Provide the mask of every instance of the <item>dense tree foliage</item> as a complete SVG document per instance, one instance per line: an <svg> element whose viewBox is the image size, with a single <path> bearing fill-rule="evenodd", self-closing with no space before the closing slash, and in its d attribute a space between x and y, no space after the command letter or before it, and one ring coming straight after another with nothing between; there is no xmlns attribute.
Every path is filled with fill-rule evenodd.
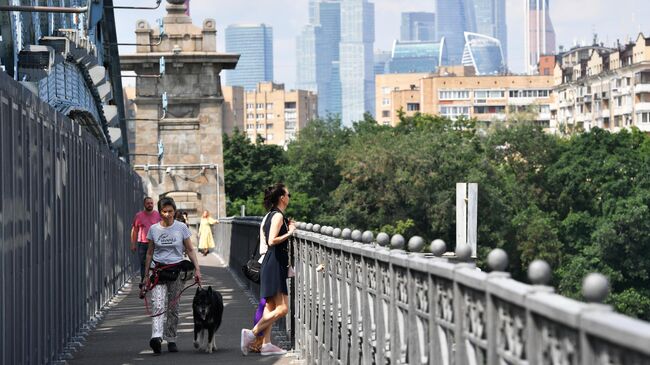
<svg viewBox="0 0 650 365"><path fill-rule="evenodd" d="M428 239L441 238L453 246L455 230L455 183L467 181L479 183L479 265L493 247L501 247L509 253L512 276L524 282L527 265L536 258L546 259L554 269L553 285L565 296L579 297L581 281L588 272L598 271L610 277L612 291L609 300L620 312L650 320L650 137L636 130L614 134L598 129L563 139L543 132L541 128L522 120L481 129L471 120L455 120L419 114L413 117L401 116L401 123L395 128L380 126L369 115L351 128L342 128L337 118L312 121L284 151L276 147L250 143L244 134L237 132L231 137L224 137L227 194L232 203L228 213L234 214L246 203L248 214L262 214L261 189L274 181L284 181L293 193L289 214L297 219L339 226L422 236Z"/></svg>

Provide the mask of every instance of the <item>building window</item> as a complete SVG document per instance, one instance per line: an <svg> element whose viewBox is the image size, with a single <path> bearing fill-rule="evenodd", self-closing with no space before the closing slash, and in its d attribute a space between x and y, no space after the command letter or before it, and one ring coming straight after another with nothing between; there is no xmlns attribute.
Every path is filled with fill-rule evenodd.
<svg viewBox="0 0 650 365"><path fill-rule="evenodd" d="M248 113L247 115L247 119L253 119L255 118L255 114L251 113Z"/></svg>
<svg viewBox="0 0 650 365"><path fill-rule="evenodd" d="M420 104L418 103L407 103L407 111L419 111L420 109Z"/></svg>
<svg viewBox="0 0 650 365"><path fill-rule="evenodd" d="M382 103L383 106L387 106L391 104L390 98L383 98Z"/></svg>
<svg viewBox="0 0 650 365"><path fill-rule="evenodd" d="M261 123L257 125L257 130L263 130L265 129L265 125Z"/></svg>
<svg viewBox="0 0 650 365"><path fill-rule="evenodd" d="M505 96L505 91L503 90L476 90L478 91L474 91L474 98L477 99L503 99Z"/></svg>
<svg viewBox="0 0 650 365"><path fill-rule="evenodd" d="M390 124L391 126L390 121L384 121L383 124L385 126L390 126Z"/></svg>
<svg viewBox="0 0 650 365"><path fill-rule="evenodd" d="M477 114L504 114L505 112L505 106L474 106L474 113Z"/></svg>
<svg viewBox="0 0 650 365"><path fill-rule="evenodd" d="M285 109L296 109L296 102L285 102Z"/></svg>
<svg viewBox="0 0 650 365"><path fill-rule="evenodd" d="M471 97L469 91L465 90L440 90L439 93L439 100L467 100Z"/></svg>
<svg viewBox="0 0 650 365"><path fill-rule="evenodd" d="M264 114L256 114L256 119L259 120L264 118Z"/></svg>
<svg viewBox="0 0 650 365"><path fill-rule="evenodd" d="M254 104L252 103L247 103L246 106L247 109L250 110L254 108Z"/></svg>
<svg viewBox="0 0 650 365"><path fill-rule="evenodd" d="M274 114L272 113L267 113L266 116L266 118L270 120L270 119L274 119Z"/></svg>
<svg viewBox="0 0 650 365"><path fill-rule="evenodd" d="M508 95L512 98L547 98L549 95L549 90L510 90Z"/></svg>
<svg viewBox="0 0 650 365"><path fill-rule="evenodd" d="M383 87L382 90L383 95L387 95L391 93L392 89L389 87Z"/></svg>
<svg viewBox="0 0 650 365"><path fill-rule="evenodd" d="M246 125L248 130L251 130L255 128L255 124L254 123L250 123Z"/></svg>
<svg viewBox="0 0 650 365"><path fill-rule="evenodd" d="M294 130L296 127L296 122L294 121L290 122L285 122L285 130Z"/></svg>
<svg viewBox="0 0 650 365"><path fill-rule="evenodd" d="M264 109L265 105L264 103L257 103L256 108L259 109Z"/></svg>
<svg viewBox="0 0 650 365"><path fill-rule="evenodd" d="M383 110L382 113L382 117L388 118L389 116L390 118L390 111L388 110Z"/></svg>
<svg viewBox="0 0 650 365"><path fill-rule="evenodd" d="M293 110L289 110L285 111L285 121L295 121L297 118L297 114L295 110L295 109Z"/></svg>
<svg viewBox="0 0 650 365"><path fill-rule="evenodd" d="M268 141L272 141L274 136L272 135L274 134L267 134L266 139Z"/></svg>
<svg viewBox="0 0 650 365"><path fill-rule="evenodd" d="M273 103L266 103L266 109L268 110L273 109Z"/></svg>
<svg viewBox="0 0 650 365"><path fill-rule="evenodd" d="M268 130L273 128L273 124L266 124L266 129Z"/></svg>
<svg viewBox="0 0 650 365"><path fill-rule="evenodd" d="M637 123L650 123L650 112L643 112L641 113L637 113Z"/></svg>
<svg viewBox="0 0 650 365"><path fill-rule="evenodd" d="M469 117L470 111L470 107L468 106L440 106L439 113L440 111L440 115L454 119L460 116L464 116Z"/></svg>

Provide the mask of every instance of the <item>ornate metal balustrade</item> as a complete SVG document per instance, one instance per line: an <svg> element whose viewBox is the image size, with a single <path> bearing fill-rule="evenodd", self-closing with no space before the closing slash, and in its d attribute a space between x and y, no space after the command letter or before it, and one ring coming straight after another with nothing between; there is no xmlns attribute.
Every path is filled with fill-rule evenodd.
<svg viewBox="0 0 650 365"><path fill-rule="evenodd" d="M352 231L301 223L293 241L297 275L294 281L294 305L291 319L295 328L295 349L311 364L555 364L559 365L630 364L650 364L650 324L613 312L611 307L600 303L607 295L607 281L602 275L592 274L585 279L583 294L590 302L579 302L554 293L552 288L545 285L550 280L550 267L542 261L533 262L529 270L532 285L515 281L503 270L507 265L507 255L501 250L494 250L487 259L492 270L489 274L480 270L469 260L469 247L460 247L453 258L435 257L446 250L440 240L430 245L432 253L415 253L391 247L405 247L403 238L381 234L375 239L371 232ZM407 242L410 250L421 251L424 241L416 236ZM241 229L236 219L231 221L222 220L221 231ZM255 244L247 241L248 254L253 252ZM240 247L245 243L232 241L230 247ZM230 263L243 260L230 258ZM222 238L235 236L223 233Z"/></svg>

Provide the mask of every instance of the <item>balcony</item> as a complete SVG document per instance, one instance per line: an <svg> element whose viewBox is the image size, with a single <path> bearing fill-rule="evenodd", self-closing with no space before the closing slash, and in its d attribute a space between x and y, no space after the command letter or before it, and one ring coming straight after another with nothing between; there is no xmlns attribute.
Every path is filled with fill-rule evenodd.
<svg viewBox="0 0 650 365"><path fill-rule="evenodd" d="M635 93L650 93L650 84L637 84L635 87Z"/></svg>
<svg viewBox="0 0 650 365"><path fill-rule="evenodd" d="M600 111L600 117L603 118L610 118L611 114L609 109L604 109Z"/></svg>
<svg viewBox="0 0 650 365"><path fill-rule="evenodd" d="M635 106L635 110L638 112L650 112L650 102L643 102L641 103L637 103Z"/></svg>
<svg viewBox="0 0 650 365"><path fill-rule="evenodd" d="M587 103L592 103L592 95L585 95L584 98L584 102Z"/></svg>
<svg viewBox="0 0 650 365"><path fill-rule="evenodd" d="M632 114L632 106L630 105L626 105L614 109L614 115Z"/></svg>

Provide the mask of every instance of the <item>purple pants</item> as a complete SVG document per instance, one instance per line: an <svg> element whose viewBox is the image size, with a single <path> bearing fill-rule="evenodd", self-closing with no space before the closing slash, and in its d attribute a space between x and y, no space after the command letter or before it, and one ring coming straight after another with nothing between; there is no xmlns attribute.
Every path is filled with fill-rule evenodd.
<svg viewBox="0 0 650 365"><path fill-rule="evenodd" d="M256 312L255 314L253 326L254 326L260 321L263 316L264 309L266 304L266 298L261 298ZM257 335L260 337L264 335L264 334L265 333L261 332Z"/></svg>

